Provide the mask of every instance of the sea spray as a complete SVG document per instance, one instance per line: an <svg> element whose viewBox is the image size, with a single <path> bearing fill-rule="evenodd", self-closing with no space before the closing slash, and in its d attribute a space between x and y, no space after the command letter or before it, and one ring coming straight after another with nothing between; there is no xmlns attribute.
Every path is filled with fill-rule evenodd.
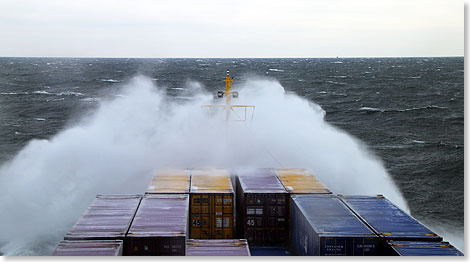
<svg viewBox="0 0 470 262"><path fill-rule="evenodd" d="M293 94L285 94L283 87L276 80L262 79L252 79L238 85L241 98L232 100L234 104L251 104L256 106L253 120L244 122L223 122L224 112L211 113L201 108L200 105L218 103L197 83L187 83L185 95L188 99L183 100L166 95L164 88L155 86L149 78L138 76L125 86L118 97L101 101L98 109L85 117L78 123L65 129L48 140L33 140L19 152L15 158L0 168L0 224L1 240L9 242L0 250L7 255L48 255L97 194L143 193L155 169L170 167L299 167L310 168L334 193L351 194L383 194L404 209L408 210L406 203L379 160L369 153L364 145L349 135L325 122L324 118L325 112L317 105Z"/></svg>

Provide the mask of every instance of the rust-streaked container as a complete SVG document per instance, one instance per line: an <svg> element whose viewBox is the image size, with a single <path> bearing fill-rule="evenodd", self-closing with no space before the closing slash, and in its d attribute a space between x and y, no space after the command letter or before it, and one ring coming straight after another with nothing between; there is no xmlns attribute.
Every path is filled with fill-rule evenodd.
<svg viewBox="0 0 470 262"><path fill-rule="evenodd" d="M234 237L234 193L229 172L223 169L196 169L191 171L190 206L190 238L195 239L230 239Z"/></svg>
<svg viewBox="0 0 470 262"><path fill-rule="evenodd" d="M138 195L97 195L97 196L82 216L67 234L64 238L66 240L104 240L119 239L123 240L127 232L141 200L142 196Z"/></svg>
<svg viewBox="0 0 470 262"><path fill-rule="evenodd" d="M55 256L122 256L123 244L123 240L92 240L70 241L65 240L61 241L55 250L52 255Z"/></svg>
<svg viewBox="0 0 470 262"><path fill-rule="evenodd" d="M145 193L148 194L167 194L171 193L184 194L188 194L190 189L190 184L191 178L189 170L183 169L166 169L157 171L152 180Z"/></svg>
<svg viewBox="0 0 470 262"><path fill-rule="evenodd" d="M185 242L187 233L189 205L189 196L186 194L149 194L144 196L138 209L125 240L124 251L124 255L129 256L154 256L158 255L167 256L185 256Z"/></svg>
<svg viewBox="0 0 470 262"><path fill-rule="evenodd" d="M272 170L268 169L256 168L258 169L245 169L237 170L237 199L236 203L237 209L237 222L239 237L247 239L249 244L259 246L286 245L289 239L289 195Z"/></svg>
<svg viewBox="0 0 470 262"><path fill-rule="evenodd" d="M320 182L316 178L308 169L298 168L279 168L274 170L275 171L279 179L284 186L287 192L294 194L331 194L331 191L327 188Z"/></svg>
<svg viewBox="0 0 470 262"><path fill-rule="evenodd" d="M189 256L250 256L250 252L247 241L246 239L235 239L213 240L201 240L189 239L186 243L186 255Z"/></svg>

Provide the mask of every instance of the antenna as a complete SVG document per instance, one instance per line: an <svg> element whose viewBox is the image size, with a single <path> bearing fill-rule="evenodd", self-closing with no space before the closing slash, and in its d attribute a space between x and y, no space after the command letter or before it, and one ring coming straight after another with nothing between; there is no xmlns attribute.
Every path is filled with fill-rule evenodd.
<svg viewBox="0 0 470 262"><path fill-rule="evenodd" d="M236 91L231 91L231 85L234 79L230 77L230 73L227 69L227 74L225 79L224 81L226 84L225 91L218 91L217 94L217 98L223 98L225 95L225 105L204 105L200 107L205 108L223 108L226 112L226 121L246 121L247 117L247 112L250 107L252 110L252 114L251 119L253 119L254 112L255 106L253 105L232 105L231 102L231 98L238 98L238 92ZM244 117L243 119L233 120L231 118L231 112L235 112L233 108L244 108Z"/></svg>

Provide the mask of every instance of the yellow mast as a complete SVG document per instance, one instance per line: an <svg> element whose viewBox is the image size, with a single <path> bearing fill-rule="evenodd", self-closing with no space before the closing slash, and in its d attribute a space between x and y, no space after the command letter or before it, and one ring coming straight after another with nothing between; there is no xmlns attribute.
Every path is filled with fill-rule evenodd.
<svg viewBox="0 0 470 262"><path fill-rule="evenodd" d="M225 106L226 114L226 120L228 121L230 118L230 112L232 108L231 105L231 98L232 94L231 89L231 84L233 81L234 80L230 77L229 70L227 70L226 80L225 78L224 82L226 82L226 86L224 94L226 98L226 108Z"/></svg>
<svg viewBox="0 0 470 262"><path fill-rule="evenodd" d="M227 121L231 120L231 110L232 112L234 107L239 108L244 108L244 118L239 120L232 120L234 121L246 121L247 117L247 108L252 108L252 119L253 117L255 105L232 105L231 103L231 99L232 97L237 98L238 96L238 92L234 91L236 92L231 91L231 85L234 79L230 77L229 69L228 71L227 69L227 74L225 79L224 81L226 84L225 91L219 91L220 95L222 92L224 97L225 95L226 101L225 105L204 105L200 107L208 107L215 108L219 107L224 108L226 112L226 121ZM220 99L222 96L217 95Z"/></svg>

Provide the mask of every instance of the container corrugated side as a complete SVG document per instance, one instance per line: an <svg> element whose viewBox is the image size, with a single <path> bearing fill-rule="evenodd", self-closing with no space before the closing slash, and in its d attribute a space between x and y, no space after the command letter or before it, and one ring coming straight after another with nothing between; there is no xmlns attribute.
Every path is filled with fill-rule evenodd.
<svg viewBox="0 0 470 262"><path fill-rule="evenodd" d="M222 169L193 169L191 172L190 207L190 238L195 239L230 239L234 237L234 193L230 177L230 173L226 170Z"/></svg>
<svg viewBox="0 0 470 262"><path fill-rule="evenodd" d="M349 256L380 255L381 245L379 237L373 232L346 206L335 196L331 195L301 194L301 195L291 195L291 240L292 247L296 255L345 255Z"/></svg>
<svg viewBox="0 0 470 262"><path fill-rule="evenodd" d="M189 170L183 169L167 169L157 171L152 180L145 193L147 194L162 193L173 193L182 194L189 193L190 187L190 182L191 178Z"/></svg>
<svg viewBox="0 0 470 262"><path fill-rule="evenodd" d="M289 195L271 169L243 169L237 170L236 189L237 187L237 199L236 203L237 209L237 217L238 237L247 239L250 245L286 245L289 239Z"/></svg>
<svg viewBox="0 0 470 262"><path fill-rule="evenodd" d="M379 235L388 240L422 241L441 241L442 238L420 223L415 219L396 206L394 204L384 197L379 195L380 196L341 196L342 201L348 206L367 224Z"/></svg>
<svg viewBox="0 0 470 262"><path fill-rule="evenodd" d="M144 196L138 209L134 219L126 236L124 246L124 254L128 256L153 256L158 255L171 256L181 256L185 255L185 242L187 234L189 205L189 196L186 194L150 194Z"/></svg>
<svg viewBox="0 0 470 262"><path fill-rule="evenodd" d="M60 242L55 250L52 255L55 256L122 256L123 246L123 240L91 240L69 241L65 240Z"/></svg>
<svg viewBox="0 0 470 262"><path fill-rule="evenodd" d="M186 255L189 256L250 256L250 253L247 241L246 239L235 239L213 240L201 240L189 239L186 243Z"/></svg>
<svg viewBox="0 0 470 262"><path fill-rule="evenodd" d="M390 248L390 252L389 255L408 256L463 256L463 253L458 250L447 242L426 242L404 241L388 241L387 243Z"/></svg>
<svg viewBox="0 0 470 262"><path fill-rule="evenodd" d="M331 194L331 191L322 184L308 169L296 168L278 168L274 170L279 179L289 193L296 194Z"/></svg>
<svg viewBox="0 0 470 262"><path fill-rule="evenodd" d="M96 197L88 208L71 229L64 238L66 240L90 240L123 239L128 230L142 197L139 195L98 195Z"/></svg>

